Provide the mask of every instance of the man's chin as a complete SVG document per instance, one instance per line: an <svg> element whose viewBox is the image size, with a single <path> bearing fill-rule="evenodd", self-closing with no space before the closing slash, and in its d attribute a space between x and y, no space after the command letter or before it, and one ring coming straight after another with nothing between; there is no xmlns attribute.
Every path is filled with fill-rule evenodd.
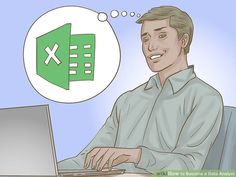
<svg viewBox="0 0 236 177"><path fill-rule="evenodd" d="M149 67L152 72L156 72L157 73L161 71L162 69L158 67L150 67L149 65Z"/></svg>

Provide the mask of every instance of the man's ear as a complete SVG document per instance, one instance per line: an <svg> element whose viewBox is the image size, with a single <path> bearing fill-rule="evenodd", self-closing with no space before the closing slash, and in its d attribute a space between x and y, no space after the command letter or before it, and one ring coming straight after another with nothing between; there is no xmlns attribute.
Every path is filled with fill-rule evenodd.
<svg viewBox="0 0 236 177"><path fill-rule="evenodd" d="M187 45L189 41L189 36L186 32L185 35L184 33L181 39L182 44L182 48L185 48Z"/></svg>

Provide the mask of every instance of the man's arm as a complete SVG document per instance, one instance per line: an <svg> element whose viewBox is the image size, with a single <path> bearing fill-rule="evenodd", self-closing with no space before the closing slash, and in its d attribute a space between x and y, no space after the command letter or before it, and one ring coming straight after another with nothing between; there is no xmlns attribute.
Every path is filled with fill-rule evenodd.
<svg viewBox="0 0 236 177"><path fill-rule="evenodd" d="M126 94L125 94L118 98L118 99L114 106L111 114L108 118L103 126L99 131L94 138L86 148L75 157L70 158L59 162L58 164L58 168L61 169L83 169L84 167L84 163L87 152L88 154L93 148L98 147L114 147L116 139L118 126L119 120L119 107L121 104L120 102L126 98Z"/></svg>
<svg viewBox="0 0 236 177"><path fill-rule="evenodd" d="M223 103L221 97L218 95L207 95L201 97L199 101L194 107L192 112L187 119L179 135L178 141L174 150L170 152L162 152L155 149L151 149L148 147L142 146L140 147L142 151L140 160L136 167L144 169L149 172L153 173L158 170L169 169L201 169L203 165L209 150L215 139L219 131L220 126L222 118L223 110Z"/></svg>
<svg viewBox="0 0 236 177"><path fill-rule="evenodd" d="M100 170L106 165L110 168L111 166L115 166L122 163L134 163L137 168L143 169L148 172L153 173L158 170L169 169L201 169L203 165L206 158L207 154L217 135L218 134L223 112L223 103L219 95L207 95L201 97L197 103L191 113L186 120L179 135L178 141L176 145L175 149L170 152L157 151L159 149L151 149L148 147L142 146L135 148L112 148L106 147L100 148L96 148L89 152L85 161L85 167L90 167Z"/></svg>

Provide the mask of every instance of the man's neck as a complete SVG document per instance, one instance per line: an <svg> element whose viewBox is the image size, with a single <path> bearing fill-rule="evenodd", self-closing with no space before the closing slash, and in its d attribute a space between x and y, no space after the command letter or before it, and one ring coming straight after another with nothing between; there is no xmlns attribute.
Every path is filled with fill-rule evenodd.
<svg viewBox="0 0 236 177"><path fill-rule="evenodd" d="M183 53L182 54L178 56L178 58L175 63L174 63L168 67L163 70L159 72L160 81L162 88L167 78L176 73L183 70L188 68L187 57L187 55Z"/></svg>

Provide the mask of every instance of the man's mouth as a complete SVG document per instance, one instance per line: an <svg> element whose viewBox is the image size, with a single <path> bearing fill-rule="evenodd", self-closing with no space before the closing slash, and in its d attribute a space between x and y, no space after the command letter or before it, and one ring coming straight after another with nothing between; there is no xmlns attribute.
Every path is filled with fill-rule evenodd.
<svg viewBox="0 0 236 177"><path fill-rule="evenodd" d="M153 55L149 57L151 60L159 59L159 58L163 56L163 54L155 54L157 55Z"/></svg>

